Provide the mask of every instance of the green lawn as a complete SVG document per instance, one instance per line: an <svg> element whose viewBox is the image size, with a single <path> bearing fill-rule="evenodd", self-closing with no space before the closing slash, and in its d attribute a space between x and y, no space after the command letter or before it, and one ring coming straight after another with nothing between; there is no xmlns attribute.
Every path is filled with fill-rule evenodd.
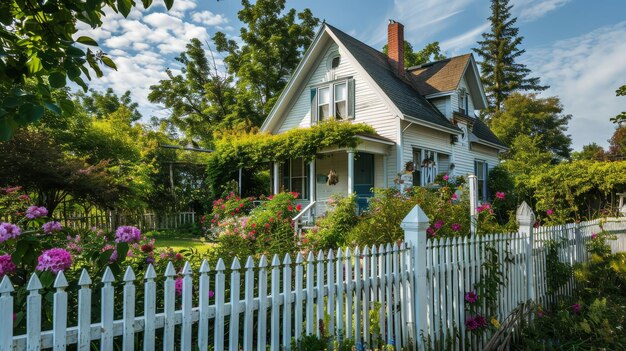
<svg viewBox="0 0 626 351"><path fill-rule="evenodd" d="M179 252L182 249L193 248L197 250L201 253L206 252L213 244L205 242L198 238L181 237L169 237L159 236L155 238L155 244L156 248L164 248L169 247Z"/></svg>

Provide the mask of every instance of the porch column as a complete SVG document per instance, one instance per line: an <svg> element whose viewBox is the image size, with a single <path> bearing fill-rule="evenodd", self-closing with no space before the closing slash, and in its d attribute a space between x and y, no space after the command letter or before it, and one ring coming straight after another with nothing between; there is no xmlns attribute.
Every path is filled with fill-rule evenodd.
<svg viewBox="0 0 626 351"><path fill-rule="evenodd" d="M383 188L388 188L389 186L388 167L388 157L389 156L385 155L383 157Z"/></svg>
<svg viewBox="0 0 626 351"><path fill-rule="evenodd" d="M309 178L310 198L310 202L312 203L316 201L316 166L315 159L314 159L310 161L309 166L310 180Z"/></svg>
<svg viewBox="0 0 626 351"><path fill-rule="evenodd" d="M279 164L278 162L274 162L273 165L273 194L278 194L279 192L280 181L279 168Z"/></svg>
<svg viewBox="0 0 626 351"><path fill-rule="evenodd" d="M350 151L348 153L348 179L347 183L348 189L348 195L352 194L354 191L354 152Z"/></svg>

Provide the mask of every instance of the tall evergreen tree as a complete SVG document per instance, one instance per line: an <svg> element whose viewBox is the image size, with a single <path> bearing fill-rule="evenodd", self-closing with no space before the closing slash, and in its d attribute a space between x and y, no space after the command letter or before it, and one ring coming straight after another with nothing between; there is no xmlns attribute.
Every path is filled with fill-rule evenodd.
<svg viewBox="0 0 626 351"><path fill-rule="evenodd" d="M524 37L518 35L519 30L515 25L517 18L511 16L510 10L513 6L509 4L509 0L492 0L491 9L491 15L488 19L491 23L490 31L482 34L483 40L478 41L479 47L473 49L482 60L480 66L482 75L481 79L485 87L490 105L489 112L499 112L503 107L504 100L514 91L541 91L549 88L540 84L538 77L529 78L530 70L523 64L515 61L526 51L519 48Z"/></svg>

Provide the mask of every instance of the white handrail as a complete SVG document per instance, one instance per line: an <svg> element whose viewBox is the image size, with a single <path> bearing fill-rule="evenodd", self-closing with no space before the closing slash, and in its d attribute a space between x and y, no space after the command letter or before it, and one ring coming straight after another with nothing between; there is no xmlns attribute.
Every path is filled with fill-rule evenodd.
<svg viewBox="0 0 626 351"><path fill-rule="evenodd" d="M294 234L297 235L299 234L299 220L303 215L311 210L316 203L316 201L313 201L307 205L302 211L292 218L292 222L294 225Z"/></svg>

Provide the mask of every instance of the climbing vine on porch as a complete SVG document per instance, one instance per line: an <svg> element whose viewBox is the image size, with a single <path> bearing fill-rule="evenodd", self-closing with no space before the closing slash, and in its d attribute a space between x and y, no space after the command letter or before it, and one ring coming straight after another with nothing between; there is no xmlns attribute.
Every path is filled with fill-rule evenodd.
<svg viewBox="0 0 626 351"><path fill-rule="evenodd" d="M311 160L322 150L329 147L354 148L359 144L358 134L375 134L375 130L370 126L363 124L355 124L343 122L329 121L307 128L297 128L277 135L255 132L228 132L217 136L215 142L215 151L211 154L208 164L208 183L214 194L217 194L219 184L225 184L228 180L236 178L237 169L242 168L247 170L246 176L250 175L250 170L254 171L269 162L300 158Z"/></svg>

